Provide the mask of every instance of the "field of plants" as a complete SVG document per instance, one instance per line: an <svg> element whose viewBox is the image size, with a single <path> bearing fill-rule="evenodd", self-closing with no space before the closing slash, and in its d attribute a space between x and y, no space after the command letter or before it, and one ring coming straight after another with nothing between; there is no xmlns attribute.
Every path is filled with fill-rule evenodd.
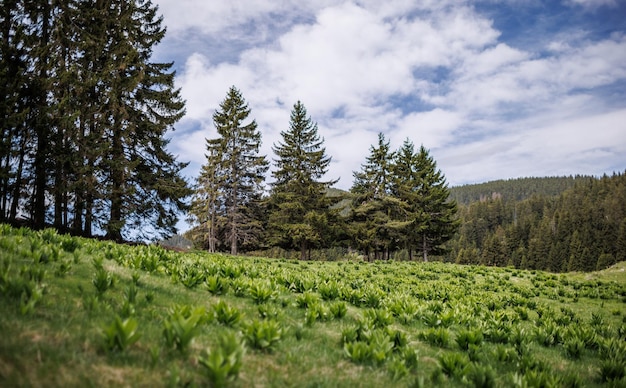
<svg viewBox="0 0 626 388"><path fill-rule="evenodd" d="M557 387L626 386L626 263L620 263L602 272L562 274L437 263L336 261L332 262L306 262L167 251L153 246L128 246L61 235L50 229L37 232L0 225L0 386L227 386L368 387L397 386Z"/></svg>

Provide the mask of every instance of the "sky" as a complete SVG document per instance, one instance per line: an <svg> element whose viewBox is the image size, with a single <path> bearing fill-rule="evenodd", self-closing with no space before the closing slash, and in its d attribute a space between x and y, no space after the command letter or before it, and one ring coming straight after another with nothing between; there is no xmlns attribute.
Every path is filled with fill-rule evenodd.
<svg viewBox="0 0 626 388"><path fill-rule="evenodd" d="M607 174L626 171L626 0L486 0L482 1L458 0L311 0L153 0L163 17L168 34L154 52L154 61L174 62L177 73L176 83L187 103L185 116L168 135L172 139L168 149L189 165L183 172L192 183L201 167L205 162L205 139L218 137L211 117L232 85L240 90L262 135L261 154L273 160L272 146L282 140L280 133L288 129L292 107L299 99L318 126L327 154L333 158L325 180L339 179L336 187L348 190L352 184L354 171L359 171L381 131L396 150L405 139L427 148L451 186L522 177Z"/></svg>

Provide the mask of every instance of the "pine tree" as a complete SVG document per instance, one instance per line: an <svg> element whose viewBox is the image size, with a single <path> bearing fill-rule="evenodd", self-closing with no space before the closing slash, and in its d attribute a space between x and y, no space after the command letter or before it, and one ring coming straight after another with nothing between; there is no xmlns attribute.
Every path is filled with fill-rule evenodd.
<svg viewBox="0 0 626 388"><path fill-rule="evenodd" d="M130 1L119 0L110 5L105 4L109 29L105 31L107 37L105 48L108 58L103 70L109 74L105 79L105 107L109 115L103 118L111 124L106 126L104 136L109 139L106 150L107 161L104 165L107 175L109 218L106 224L107 237L121 240L124 227L131 224L137 232L145 222L164 235L174 233L178 210L186 209L183 200L190 193L186 182L179 174L186 164L176 162L174 156L165 150L169 141L165 139L165 133L184 115L184 103L178 90L174 89L174 73L170 71L173 63L155 63L150 61L154 47L164 36L165 30L162 26L162 17L157 16L155 6L149 1L140 0Z"/></svg>
<svg viewBox="0 0 626 388"><path fill-rule="evenodd" d="M457 209L456 201L450 199L450 192L442 172L437 169L436 163L425 147L421 146L417 154L415 170L420 173L419 185L413 187L417 194L421 211L420 218L420 223L415 229L417 236L416 240L424 261L428 261L428 254L433 253L437 254L443 252L442 244L451 239L458 229L459 223L456 217Z"/></svg>
<svg viewBox="0 0 626 388"><path fill-rule="evenodd" d="M224 241L230 243L230 251L234 256L238 253L240 245L257 241L262 230L262 221L256 217L257 209L260 204L263 191L264 175L268 168L268 163L264 156L258 156L261 140L261 135L254 120L246 124L244 122L250 114L250 110L240 91L233 86L229 90L226 97L220 104L219 109L213 114L213 119L219 138L207 139L207 148L210 156L207 161L206 171L210 174L217 174L219 180L208 181L204 189L208 192L214 192L219 186L219 194L220 208L216 209L214 214L209 213L209 219L218 215L224 217L224 226L225 232ZM213 209L209 203L208 208Z"/></svg>
<svg viewBox="0 0 626 388"><path fill-rule="evenodd" d="M281 132L282 142L274 145L273 150L277 157L275 161L276 170L272 174L274 179L270 199L270 217L269 221L273 234L272 242L276 244L300 249L300 260L305 259L307 251L312 245L321 242L330 216L331 199L327 194L327 189L337 181L319 181L327 172L331 159L326 153L322 140L318 134L317 124L309 117L303 104L299 100L294 106L291 113L289 129ZM341 198L333 198L334 203Z"/></svg>
<svg viewBox="0 0 626 388"><path fill-rule="evenodd" d="M370 146L370 154L366 159L366 163L361 166L361 171L353 173L354 177L353 185L351 189L352 199L352 218L350 224L350 233L354 242L369 257L372 250L377 259L380 252L389 254L392 242L392 234L396 229L396 225L392 223L391 212L396 208L401 206L400 202L391 195L392 179L392 166L394 154L390 149L389 143L385 138L384 134L379 133L377 146Z"/></svg>
<svg viewBox="0 0 626 388"><path fill-rule="evenodd" d="M185 166L166 151L167 141L164 135L183 116L184 104L173 84L172 64L151 63L152 48L163 38L165 31L152 3L146 0L112 0L51 2L46 0L22 1L12 0L1 4L2 27L0 77L12 77L14 82L5 85L1 92L11 106L0 104L3 113L2 134L8 141L1 143L0 185L2 216L14 221L18 213L30 215L32 227L41 228L52 223L56 228L90 236L94 227L106 231L109 238L121 239L130 226L135 227L133 237L142 239L141 230L149 230L152 236L173 233L178 212L186 207L182 201L189 191L179 172Z"/></svg>
<svg viewBox="0 0 626 388"><path fill-rule="evenodd" d="M216 252L218 241L218 224L220 217L219 211L221 197L220 195L221 177L218 173L218 159L216 159L216 149L209 148L207 140L207 150L209 153L204 155L207 159L207 163L201 167L200 174L196 182L189 212L189 222L198 225L190 232L193 236L194 240L199 238L202 243L203 247L207 248L209 252Z"/></svg>

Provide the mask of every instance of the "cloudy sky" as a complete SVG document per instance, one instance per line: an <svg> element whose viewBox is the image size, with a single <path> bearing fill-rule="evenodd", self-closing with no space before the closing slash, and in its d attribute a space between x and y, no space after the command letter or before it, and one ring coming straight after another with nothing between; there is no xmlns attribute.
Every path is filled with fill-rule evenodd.
<svg viewBox="0 0 626 388"><path fill-rule="evenodd" d="M280 132L288 128L290 111L297 100L302 101L324 138L327 152L333 159L327 179L340 179L337 188L350 189L353 171L358 170L382 131L396 149L406 138L429 149L451 186L519 177L609 173L626 170L626 0L483 0L361 0L227 0L155 0L169 33L155 52L156 61L175 61L178 84L187 103L187 114L172 133L170 149L183 161L192 162L185 172L192 181L205 161L205 139L217 136L211 117L232 84L242 91L263 136L262 153L273 159L272 145L281 140Z"/></svg>

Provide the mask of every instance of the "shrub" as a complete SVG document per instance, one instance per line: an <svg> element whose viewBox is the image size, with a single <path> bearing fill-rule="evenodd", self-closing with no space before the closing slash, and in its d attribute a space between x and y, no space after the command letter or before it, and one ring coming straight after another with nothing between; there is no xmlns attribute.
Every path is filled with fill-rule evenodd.
<svg viewBox="0 0 626 388"><path fill-rule="evenodd" d="M198 363L204 367L204 371L212 387L224 387L234 382L237 378L242 365L242 361L245 350L244 344L239 337L232 333L226 333L218 337L218 346L208 349L206 349L198 359Z"/></svg>

